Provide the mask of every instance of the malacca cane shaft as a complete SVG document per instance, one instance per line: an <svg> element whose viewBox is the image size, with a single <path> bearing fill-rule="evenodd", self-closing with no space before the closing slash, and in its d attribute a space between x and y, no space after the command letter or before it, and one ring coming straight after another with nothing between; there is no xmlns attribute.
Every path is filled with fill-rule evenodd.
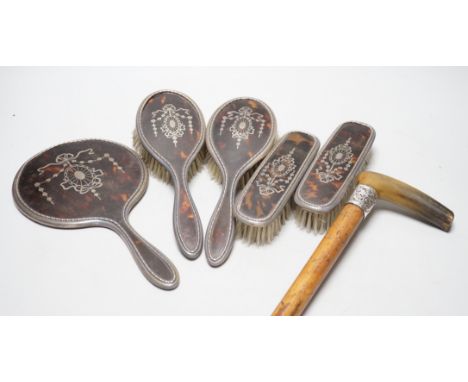
<svg viewBox="0 0 468 382"><path fill-rule="evenodd" d="M352 204L346 204L308 261L275 310L272 315L279 316L301 315L335 263L345 248L364 218L364 214L362 209Z"/></svg>

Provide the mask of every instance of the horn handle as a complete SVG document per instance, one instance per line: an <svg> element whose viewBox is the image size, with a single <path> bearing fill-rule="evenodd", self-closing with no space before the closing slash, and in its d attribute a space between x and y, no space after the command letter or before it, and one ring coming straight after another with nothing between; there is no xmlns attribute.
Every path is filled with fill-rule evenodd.
<svg viewBox="0 0 468 382"><path fill-rule="evenodd" d="M274 316L282 316L301 315L327 275L345 248L364 218L364 213L361 208L353 204L346 204L302 270L272 314Z"/></svg>
<svg viewBox="0 0 468 382"><path fill-rule="evenodd" d="M454 217L454 213L449 209L428 195L417 189L409 185L394 178L374 172L367 171L361 173L358 177L358 183L374 188L378 195L378 199L385 200L404 208L414 213L419 219L427 222L444 231L449 231L451 227Z"/></svg>

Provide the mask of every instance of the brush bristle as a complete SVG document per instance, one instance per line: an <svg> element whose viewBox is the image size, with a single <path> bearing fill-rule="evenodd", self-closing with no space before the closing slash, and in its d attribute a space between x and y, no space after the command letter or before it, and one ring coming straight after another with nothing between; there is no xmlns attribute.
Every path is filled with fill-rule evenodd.
<svg viewBox="0 0 468 382"><path fill-rule="evenodd" d="M206 159L207 167L208 169L212 179L218 183L221 184L223 179L221 171L219 167L209 152L207 152L207 161Z"/></svg>
<svg viewBox="0 0 468 382"><path fill-rule="evenodd" d="M253 175L260 164L261 163L258 163L251 168L241 177L239 181L238 188L239 190L244 188L250 179Z"/></svg>
<svg viewBox="0 0 468 382"><path fill-rule="evenodd" d="M238 221L236 227L237 233L237 237L241 238L245 241L251 244L261 245L270 243L278 234L285 223L291 214L292 208L291 199L284 207L280 214L271 223L264 227L257 227L248 225Z"/></svg>
<svg viewBox="0 0 468 382"><path fill-rule="evenodd" d="M208 169L212 179L218 183L222 185L223 179L222 173L218 165L208 151L206 151L207 160L206 161ZM238 183L238 189L244 188L248 181L256 170L260 163L256 163L253 167L248 170L240 179Z"/></svg>
<svg viewBox="0 0 468 382"><path fill-rule="evenodd" d="M309 232L313 232L316 234L325 233L331 225L349 199L357 184L357 176L347 189L345 194L338 205L328 213L318 213L309 211L299 206L296 206L295 211L295 216L297 224L302 228L306 229ZM358 174L364 170L367 166L368 161L365 161L364 163L357 172Z"/></svg>
<svg viewBox="0 0 468 382"><path fill-rule="evenodd" d="M191 164L188 170L188 181L189 181L200 172L203 168L205 164L207 155L207 150L205 145L203 145L199 152Z"/></svg>
<svg viewBox="0 0 468 382"><path fill-rule="evenodd" d="M144 148L138 135L137 130L134 130L133 135L133 145L135 149L140 155L142 159L153 176L154 176L169 184L172 184L172 178L170 172L161 164ZM195 158L192 162L188 170L188 182L199 172L200 172L204 165L206 156L206 149L204 145Z"/></svg>

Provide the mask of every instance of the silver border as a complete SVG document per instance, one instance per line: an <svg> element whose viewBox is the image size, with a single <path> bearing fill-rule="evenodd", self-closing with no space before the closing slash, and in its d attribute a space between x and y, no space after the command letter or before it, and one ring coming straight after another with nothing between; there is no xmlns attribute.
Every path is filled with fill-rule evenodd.
<svg viewBox="0 0 468 382"><path fill-rule="evenodd" d="M370 149L374 141L376 134L375 130L371 125L358 121L350 120L342 123L334 130L332 134L326 142L320 152L307 170L305 175L297 188L294 198L295 203L300 207L312 212L321 213L328 213L339 204L353 182L369 154ZM363 149L359 158L348 175L346 180L338 191L328 203L324 204L315 204L305 201L300 194L300 190L306 181L307 177L314 166L320 158L323 152L339 130L346 123L356 123L368 127L371 131L369 139Z"/></svg>
<svg viewBox="0 0 468 382"><path fill-rule="evenodd" d="M296 190L297 184L301 181L304 174L309 167L311 161L315 158L320 146L320 141L316 136L300 131L292 131L285 134L276 144L271 150L269 154L265 157L246 185L238 195L235 202L234 213L237 219L238 219L242 222L251 226L262 227L268 225L279 215L286 204L293 195L292 195ZM240 210L240 206L248 188L252 185L259 173L274 154L276 149L281 146L290 134L294 134L296 133L304 134L316 140L314 144L307 155L299 169L294 177L293 181L289 184L288 189L281 197L279 202L274 210L270 212L267 216L261 219L255 219L243 214Z"/></svg>

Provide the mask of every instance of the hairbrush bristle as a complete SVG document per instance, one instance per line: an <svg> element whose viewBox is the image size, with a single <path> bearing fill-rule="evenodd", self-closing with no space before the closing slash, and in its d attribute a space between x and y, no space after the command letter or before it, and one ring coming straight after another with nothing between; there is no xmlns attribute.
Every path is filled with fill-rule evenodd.
<svg viewBox="0 0 468 382"><path fill-rule="evenodd" d="M223 178L222 173L218 165L211 155L207 150L206 152L206 157L207 157L206 161L208 169L212 179L216 181L217 183L222 184ZM245 186L257 168L261 163L256 163L253 167L246 171L239 180L238 185L238 189L245 187Z"/></svg>
<svg viewBox="0 0 468 382"><path fill-rule="evenodd" d="M245 187L249 180L253 175L261 163L257 163L251 168L241 177L239 181L238 188L239 190Z"/></svg>
<svg viewBox="0 0 468 382"><path fill-rule="evenodd" d="M296 221L300 227L304 228L309 232L313 232L317 234L323 233L329 228L340 211L346 202L353 189L351 186L340 204L329 212L327 213L318 213L312 212L298 206L295 210L295 215Z"/></svg>
<svg viewBox="0 0 468 382"><path fill-rule="evenodd" d="M136 129L135 129L133 133L133 144L134 148L140 155L143 161L146 165L151 174L160 179L166 183L171 184L172 182L172 178L170 172L145 149L143 145ZM204 165L206 156L206 148L204 145L190 165L187 173L189 182L198 172L200 172Z"/></svg>
<svg viewBox="0 0 468 382"><path fill-rule="evenodd" d="M331 225L349 199L357 184L357 175L347 190L337 206L327 213L311 212L299 206L296 206L295 211L295 218L297 223L300 227L305 229L309 232L313 232L317 234L324 233ZM367 166L368 161L365 161L356 174L358 174L364 170Z"/></svg>
<svg viewBox="0 0 468 382"><path fill-rule="evenodd" d="M290 199L283 208L280 214L269 224L263 227L250 226L238 220L236 227L237 233L237 237L241 238L250 244L254 244L261 245L270 243L280 231L282 227L285 223L291 214L292 210L292 203Z"/></svg>
<svg viewBox="0 0 468 382"><path fill-rule="evenodd" d="M208 169L212 179L216 181L217 183L222 184L223 177L218 165L213 158L211 154L207 151L207 161L206 159L207 167Z"/></svg>
<svg viewBox="0 0 468 382"><path fill-rule="evenodd" d="M193 161L190 165L188 171L188 181L189 181L202 170L205 164L207 155L207 150L205 145L204 144L202 148L199 152Z"/></svg>

